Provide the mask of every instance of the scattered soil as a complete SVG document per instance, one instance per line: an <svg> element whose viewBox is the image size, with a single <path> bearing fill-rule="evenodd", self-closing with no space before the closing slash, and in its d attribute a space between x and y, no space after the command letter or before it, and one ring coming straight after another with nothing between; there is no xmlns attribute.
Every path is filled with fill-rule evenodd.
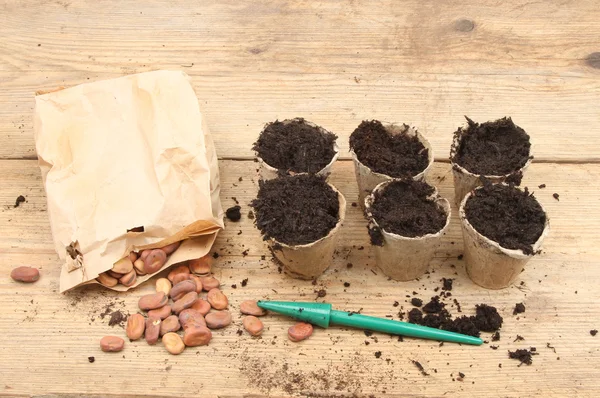
<svg viewBox="0 0 600 398"><path fill-rule="evenodd" d="M421 374L425 376L429 376L429 375L425 370L421 363L417 361L413 360L411 360L412 362L417 368L421 373Z"/></svg>
<svg viewBox="0 0 600 398"><path fill-rule="evenodd" d="M254 144L253 149L267 164L275 168L286 172L291 171L295 173L307 172L315 173L321 170L331 161L335 154L334 145L337 136L318 127L314 127L306 123L304 119L298 118L288 122L277 121L267 124Z"/></svg>
<svg viewBox="0 0 600 398"><path fill-rule="evenodd" d="M478 328L483 331L489 332L493 332L498 330L502 325L503 319L497 311L495 307L484 304L479 304L481 305L476 305L476 312L475 323Z"/></svg>
<svg viewBox="0 0 600 398"><path fill-rule="evenodd" d="M236 222L240 220L241 218L241 207L238 205L231 207L226 210L226 217L231 221Z"/></svg>
<svg viewBox="0 0 600 398"><path fill-rule="evenodd" d="M120 325L118 326L124 327L125 323L127 319L127 316L119 310L118 310L111 313L110 316L109 322L109 326Z"/></svg>
<svg viewBox="0 0 600 398"><path fill-rule="evenodd" d="M486 181L484 187L475 191L466 203L465 208L466 217L475 230L488 238L497 242L502 246L509 249L520 249L526 254L533 254L532 246L542 234L546 221L546 215L539 204L526 188L522 191L514 187L499 184L493 185Z"/></svg>
<svg viewBox="0 0 600 398"><path fill-rule="evenodd" d="M412 298L411 300L411 304L416 307L421 307L423 303L421 299L417 298Z"/></svg>
<svg viewBox="0 0 600 398"><path fill-rule="evenodd" d="M518 349L514 351L508 351L508 355L510 359L515 359L520 361L519 367L523 364L531 365L532 363L532 356L538 354L536 351L535 347L530 348L529 350L525 349Z"/></svg>
<svg viewBox="0 0 600 398"><path fill-rule="evenodd" d="M592 330L590 330L590 335L592 336L596 336L598 332L598 330L594 329Z"/></svg>
<svg viewBox="0 0 600 398"><path fill-rule="evenodd" d="M411 136L407 134L409 126L404 125L401 133L392 135L386 129L379 120L363 121L351 135L349 141L350 147L356 154L359 161L375 172L398 178L412 177L423 171L428 166L428 151L416 136Z"/></svg>
<svg viewBox="0 0 600 398"><path fill-rule="evenodd" d="M522 303L517 303L513 311L513 315L518 315L516 314L524 313L526 308L525 309L525 305Z"/></svg>
<svg viewBox="0 0 600 398"><path fill-rule="evenodd" d="M388 232L408 237L416 237L436 233L442 229L446 222L446 213L433 201L427 198L434 193L435 189L423 182L407 180L405 181L396 181L388 185L383 191L377 192L371 210L374 220L378 223L379 227ZM369 232L372 244L376 244L380 242L376 237L377 233L373 230L375 226L371 226Z"/></svg>
<svg viewBox="0 0 600 398"><path fill-rule="evenodd" d="M92 356L88 357L89 364L90 363L94 363L95 361L95 357L93 356Z"/></svg>
<svg viewBox="0 0 600 398"><path fill-rule="evenodd" d="M511 119L506 117L495 121L478 124L467 117L468 128L459 128L455 133L455 139L451 151L450 157L452 161L474 174L483 175L504 175L514 173L524 166L530 158L530 137L523 129L515 125Z"/></svg>
<svg viewBox="0 0 600 398"><path fill-rule="evenodd" d="M424 316L422 311L416 308L412 309L408 314L408 321L412 323L459 333L479 337L480 331L491 332L497 331L502 325L503 319L498 313L495 307L482 304L476 306L476 316L463 316L452 319L451 315L444 307L444 303L439 303L439 296L435 296L423 309L424 312L430 312ZM499 340L499 332L497 335Z"/></svg>
<svg viewBox="0 0 600 398"><path fill-rule="evenodd" d="M24 196L23 195L19 195L16 199L14 207L15 208L19 207L22 202L23 204L26 200Z"/></svg>
<svg viewBox="0 0 600 398"><path fill-rule="evenodd" d="M491 341L499 341L501 336L499 332L498 331L493 334L491 339L493 340Z"/></svg>
<svg viewBox="0 0 600 398"><path fill-rule="evenodd" d="M445 304L439 301L439 296L435 296L433 297L432 297L430 302L426 304L423 308L423 311L427 313L437 313L441 312L444 308Z"/></svg>
<svg viewBox="0 0 600 398"><path fill-rule="evenodd" d="M559 194L557 193L553 193L553 198L557 200L558 202L559 200Z"/></svg>
<svg viewBox="0 0 600 398"><path fill-rule="evenodd" d="M303 174L295 176L283 177L267 181L259 180L259 190L257 198L251 204L255 211L255 223L264 236L265 240L272 238L280 242L290 245L299 245L313 242L327 235L335 226L339 219L339 207L338 194L326 183L324 179L316 176Z"/></svg>
<svg viewBox="0 0 600 398"><path fill-rule="evenodd" d="M449 278L443 278L442 281L443 281L443 285L442 290L449 291L451 291L453 287L453 279Z"/></svg>
<svg viewBox="0 0 600 398"><path fill-rule="evenodd" d="M543 189L546 188L546 184L542 184L538 186L539 189Z"/></svg>

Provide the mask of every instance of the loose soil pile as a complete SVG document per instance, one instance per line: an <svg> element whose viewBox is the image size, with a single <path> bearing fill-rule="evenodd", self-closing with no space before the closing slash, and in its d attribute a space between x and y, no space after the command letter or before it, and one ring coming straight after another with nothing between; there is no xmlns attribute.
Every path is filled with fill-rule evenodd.
<svg viewBox="0 0 600 398"><path fill-rule="evenodd" d="M286 123L278 121L267 124L252 148L267 164L277 169L297 173L305 172L312 173L318 172L330 163L335 154L334 143L338 136L307 124L303 119L299 118Z"/></svg>
<svg viewBox="0 0 600 398"><path fill-rule="evenodd" d="M427 198L435 192L434 188L423 182L409 180L405 181L396 181L391 183L382 191L375 192L375 199L370 211L379 227L387 232L409 237L416 237L436 233L442 229L446 222L446 213L436 203ZM375 232L370 232L372 244L376 244L380 242L375 235Z"/></svg>
<svg viewBox="0 0 600 398"><path fill-rule="evenodd" d="M283 177L271 180L259 182L259 190L257 198L251 204L255 211L255 223L266 239L273 238L279 242L291 245L308 244L326 236L335 226L339 219L339 207L338 194L320 177L305 174L295 176Z"/></svg>
<svg viewBox="0 0 600 398"><path fill-rule="evenodd" d="M525 165L530 158L530 145L529 135L521 128L515 125L511 119L506 117L495 121L478 124L467 117L468 128L459 128L455 133L455 140L451 150L451 160L473 174L486 175L504 175L513 173Z"/></svg>
<svg viewBox="0 0 600 398"><path fill-rule="evenodd" d="M546 214L533 196L527 189L522 191L511 186L501 185L494 185L486 182L483 188L476 190L465 205L466 217L475 230L488 238L497 242L503 247L510 249L520 249L526 254L533 254L532 246L542 234L546 221Z"/></svg>
<svg viewBox="0 0 600 398"><path fill-rule="evenodd" d="M408 322L434 328L439 328L448 331L479 337L481 331L488 332L493 332L498 330L502 325L503 319L494 307L484 304L476 305L476 315L472 316L463 316L452 319L451 315L445 308L445 304L441 302L439 296L434 296L429 303L423 306L422 311L417 308L410 310L408 314Z"/></svg>
<svg viewBox="0 0 600 398"><path fill-rule="evenodd" d="M378 120L363 121L350 136L350 147L356 154L359 161L375 172L398 178L412 177L423 171L428 166L428 151L416 136L410 136L406 134L391 135Z"/></svg>

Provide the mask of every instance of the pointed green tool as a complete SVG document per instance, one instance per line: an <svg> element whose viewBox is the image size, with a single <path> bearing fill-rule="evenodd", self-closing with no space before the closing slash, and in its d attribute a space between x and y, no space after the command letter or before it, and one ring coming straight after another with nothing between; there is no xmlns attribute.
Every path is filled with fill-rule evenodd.
<svg viewBox="0 0 600 398"><path fill-rule="evenodd" d="M475 337L394 320L372 317L350 312L332 310L332 305L327 303L302 302L262 301L257 304L261 308L288 316L325 328L333 324L348 326L392 334L442 341L479 345L483 343L482 339Z"/></svg>

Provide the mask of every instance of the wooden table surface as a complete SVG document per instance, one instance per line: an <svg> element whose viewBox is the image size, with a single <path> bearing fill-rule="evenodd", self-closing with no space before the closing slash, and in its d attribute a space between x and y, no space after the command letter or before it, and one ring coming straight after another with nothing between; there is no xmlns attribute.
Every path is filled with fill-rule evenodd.
<svg viewBox="0 0 600 398"><path fill-rule="evenodd" d="M600 391L600 335L591 337L590 329L600 329L599 255L600 99L600 10L596 1L382 1L377 2L280 0L203 2L152 0L142 2L107 0L0 0L0 368L0 396L196 396L443 396L597 396ZM251 220L244 216L240 223L228 223L213 248L220 254L215 271L230 299L235 325L215 333L212 344L171 357L162 347L130 342L121 354L102 354L97 341L106 334L124 335L122 328L108 326L106 309L135 313L138 296L154 289L151 282L125 295L94 287L63 295L57 292L61 264L53 249L44 192L36 159L32 129L34 92L156 69L178 69L189 73L216 143L222 175L222 203L229 208L237 196L245 214L258 186L251 145L265 122L300 115L337 133L343 153L330 178L351 203L358 195L352 164L348 159L348 136L361 120L370 118L414 124L431 140L437 158L431 180L450 201L454 198L448 155L452 133L467 115L478 122L509 115L533 137L535 161L523 180L549 212L552 227L542 255L533 258L514 286L497 292L479 288L468 279L461 260L462 239L456 215L427 276L416 282L391 282L376 269L360 209L349 205L335 261L317 284L290 279L279 273ZM247 299L317 300L315 290L326 289L326 299L337 307L382 317L411 309L407 296L414 292L427 301L444 278L455 278L453 296L461 303L463 314L471 314L476 303L496 305L505 320L497 350L408 339L402 342L388 336L341 329L316 330L312 338L298 345L286 340L290 320L275 316L265 318L266 329L261 339L237 334L241 321L237 305ZM11 268L21 265L40 267L43 278L34 285L20 285L8 278ZM507 358L508 349L536 347L538 354L530 367ZM513 306L523 301L526 313L513 317ZM28 200L15 209L14 202L20 194ZM412 360L423 364L427 377L418 370Z"/></svg>

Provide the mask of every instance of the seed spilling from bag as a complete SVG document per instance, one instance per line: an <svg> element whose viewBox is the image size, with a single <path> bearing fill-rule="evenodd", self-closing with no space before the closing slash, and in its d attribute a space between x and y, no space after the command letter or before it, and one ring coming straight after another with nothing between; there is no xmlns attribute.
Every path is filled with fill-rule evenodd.
<svg viewBox="0 0 600 398"><path fill-rule="evenodd" d="M208 302L204 300L199 298L190 308L196 310L204 316L210 312L211 306Z"/></svg>
<svg viewBox="0 0 600 398"><path fill-rule="evenodd" d="M200 277L199 277L196 275L191 275L190 273L189 278L189 280L191 280L195 282L196 286L196 290L194 290L198 293L201 293L203 289L203 286Z"/></svg>
<svg viewBox="0 0 600 398"><path fill-rule="evenodd" d="M175 301L179 299L189 292L196 291L197 287L195 281L191 280L185 280L180 282L172 287L170 294L171 298Z"/></svg>
<svg viewBox="0 0 600 398"><path fill-rule="evenodd" d="M187 265L179 265L171 270L168 275L167 277L173 284L177 284L174 282L174 278L178 275L184 274L185 275L189 275L190 273L189 269Z"/></svg>
<svg viewBox="0 0 600 398"><path fill-rule="evenodd" d="M115 263L114 264L111 270L117 273L124 274L126 274L133 270L133 264L129 257L130 256L128 256L119 260Z"/></svg>
<svg viewBox="0 0 600 398"><path fill-rule="evenodd" d="M178 331L181 327L178 317L175 315L171 315L165 319L161 322L160 331L160 335L162 336L168 333Z"/></svg>
<svg viewBox="0 0 600 398"><path fill-rule="evenodd" d="M120 278L119 281L123 286L129 287L135 284L137 278L137 274L133 268L131 271Z"/></svg>
<svg viewBox="0 0 600 398"><path fill-rule="evenodd" d="M191 308L184 310L179 314L179 321L182 327L185 329L192 326L207 326L203 315L197 311Z"/></svg>
<svg viewBox="0 0 600 398"><path fill-rule="evenodd" d="M208 291L212 289L220 287L220 283L217 279L212 276L207 276L209 277L201 277L201 281L203 286L203 290Z"/></svg>
<svg viewBox="0 0 600 398"><path fill-rule="evenodd" d="M151 317L146 319L146 323L145 336L146 342L150 345L155 345L158 340L160 332L161 319L159 318Z"/></svg>
<svg viewBox="0 0 600 398"><path fill-rule="evenodd" d="M173 355L177 355L183 352L185 348L185 344L179 335L172 332L168 332L162 337L162 341L167 351Z"/></svg>
<svg viewBox="0 0 600 398"><path fill-rule="evenodd" d="M215 312L211 312L205 316L205 320L208 327L212 329L216 329L223 328L229 325L232 321L232 317L229 311L219 311Z"/></svg>
<svg viewBox="0 0 600 398"><path fill-rule="evenodd" d="M160 249L164 251L166 255L169 255L176 251L179 247L181 243L181 241L179 241L172 244L163 247Z"/></svg>
<svg viewBox="0 0 600 398"><path fill-rule="evenodd" d="M126 329L126 333L127 337L131 340L137 340L143 336L145 328L145 318L140 314L132 314L128 318Z"/></svg>
<svg viewBox="0 0 600 398"><path fill-rule="evenodd" d="M228 300L226 296L218 288L214 288L209 291L207 295L207 299L213 308L219 310L226 309L228 306Z"/></svg>
<svg viewBox="0 0 600 398"><path fill-rule="evenodd" d="M148 316L151 317L159 318L162 320L170 316L172 312L172 309L170 305L166 305L160 308L148 311Z"/></svg>
<svg viewBox="0 0 600 398"><path fill-rule="evenodd" d="M186 294L172 305L172 310L175 314L179 314L182 311L186 309L191 307L194 303L194 302L198 300L198 294L194 291L193 291Z"/></svg>
<svg viewBox="0 0 600 398"><path fill-rule="evenodd" d="M147 274L153 274L159 270L163 267L167 260L167 256L164 251L159 249L155 249L150 251L150 252L147 256L144 261L144 269Z"/></svg>
<svg viewBox="0 0 600 398"><path fill-rule="evenodd" d="M133 263L134 267L135 271L136 271L137 275L142 276L147 274L144 267L145 267L144 261L142 259L138 259Z"/></svg>
<svg viewBox="0 0 600 398"><path fill-rule="evenodd" d="M156 291L159 292L164 292L165 294L166 295L170 295L170 292L172 288L171 282L166 278L160 278L156 280Z"/></svg>
<svg viewBox="0 0 600 398"><path fill-rule="evenodd" d="M25 283L32 283L39 280L40 274L38 269L31 267L24 266L20 266L12 270L10 275L13 280Z"/></svg>
<svg viewBox="0 0 600 398"><path fill-rule="evenodd" d="M240 310L243 314L255 316L262 316L266 314L266 311L258 306L256 301L252 300L248 300L243 302L240 304Z"/></svg>
<svg viewBox="0 0 600 398"><path fill-rule="evenodd" d="M168 300L167 296L162 292L157 292L157 293L145 295L140 298L138 303L140 310L146 311L159 308L164 306L167 304Z"/></svg>
<svg viewBox="0 0 600 398"><path fill-rule="evenodd" d="M106 287L113 287L117 285L118 281L119 280L111 276L106 273L101 273L96 279L99 283Z"/></svg>
<svg viewBox="0 0 600 398"><path fill-rule="evenodd" d="M100 346L102 351L107 352L117 352L121 351L124 347L124 341L122 338L115 336L104 336L100 341Z"/></svg>
<svg viewBox="0 0 600 398"><path fill-rule="evenodd" d="M262 321L258 318L254 316L250 315L246 316L243 320L243 324L244 328L249 334L253 336L257 336L261 334L263 330L264 327Z"/></svg>
<svg viewBox="0 0 600 398"><path fill-rule="evenodd" d="M192 280L185 280L180 282L172 287L170 294L171 298L175 301L178 300L186 294L190 292L195 292L197 287L195 282Z"/></svg>
<svg viewBox="0 0 600 398"><path fill-rule="evenodd" d="M288 336L290 340L294 342L298 342L306 339L312 335L313 331L313 327L310 323L299 322L294 325L288 329Z"/></svg>
<svg viewBox="0 0 600 398"><path fill-rule="evenodd" d="M212 333L207 327L201 326L192 326L185 329L183 341L186 346L191 347L197 346L208 345L212 337Z"/></svg>
<svg viewBox="0 0 600 398"><path fill-rule="evenodd" d="M208 274L211 272L213 259L209 254L208 254L200 258L189 261L189 268L192 273L202 275Z"/></svg>

